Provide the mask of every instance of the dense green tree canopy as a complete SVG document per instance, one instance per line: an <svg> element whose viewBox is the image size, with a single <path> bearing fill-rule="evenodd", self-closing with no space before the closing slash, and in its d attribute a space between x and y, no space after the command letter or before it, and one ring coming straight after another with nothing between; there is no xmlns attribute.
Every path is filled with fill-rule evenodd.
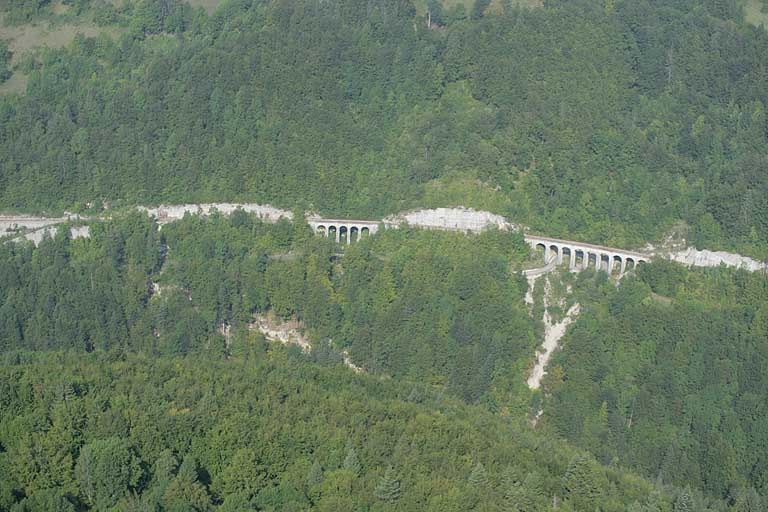
<svg viewBox="0 0 768 512"><path fill-rule="evenodd" d="M522 302L526 283L517 274L528 252L519 233L491 231L478 235L397 229L384 231L340 251L331 240L314 236L304 223L266 224L240 211L231 216L189 216L160 230L154 221L136 212L91 225L91 238L70 240L67 229L35 246L18 242L0 244L0 469L0 507L27 510L43 507L53 510L124 508L299 510L313 508L440 510L542 510L559 499L567 509L621 510L693 502L699 511L753 506L764 502L766 469L761 408L766 378L760 355L766 332L766 278L737 271L691 272L672 264L652 263L616 286L604 273L564 277L585 307L545 383L543 427L534 432L528 420L542 402L523 385L540 327ZM313 343L312 353L266 345L252 323L254 314L300 321ZM365 370L361 376L342 366L342 350ZM660 487L629 473L628 466L664 484ZM556 440L562 434L592 455Z"/></svg>
<svg viewBox="0 0 768 512"><path fill-rule="evenodd" d="M519 273L529 253L520 233L491 231L478 235L390 229L345 249L312 234L304 222L267 224L247 214L192 216L162 227L134 210L137 204L201 201L259 202L331 215L376 218L412 207L462 205L484 208L551 235L627 247L658 241L673 228L697 246L768 258L768 75L768 32L746 22L741 3L731 0L576 0L456 2L393 0L226 0L211 14L178 0L130 0L118 5L100 0L0 0L2 24L94 23L111 29L98 37L78 36L65 47L10 53L10 43L0 40L0 210L108 212L90 226L90 238L71 240L66 228L34 245L0 242L0 511L149 510L364 510L753 511L768 507L768 278L725 268L694 271L660 260L617 283L604 274L555 275L556 289L571 290L583 309L551 363L540 393L524 386L541 329L539 297L531 314L523 300L527 284ZM311 351L265 343L255 319L298 324L312 344ZM3 82L23 76L24 91L13 93Z"/></svg>
<svg viewBox="0 0 768 512"><path fill-rule="evenodd" d="M768 368L765 355L768 344L768 279L763 275L751 275L741 270L716 269L692 272L672 264L660 262L641 268L637 278L624 280L618 290L607 282L599 287L589 280L579 284L585 309L552 363L565 371L544 382L550 397L547 420L559 433L590 449L601 461L620 461L662 481L703 490L708 494L729 499L747 498L755 489L765 497L767 480L768 425L764 398L768 392Z"/></svg>
<svg viewBox="0 0 768 512"><path fill-rule="evenodd" d="M362 241L339 256L331 241L312 236L305 224L265 224L247 215L192 217L162 227L138 213L103 223L93 225L90 239L71 240L64 234L43 240L38 248L22 243L0 244L2 344L0 371L0 504L1 510L147 510L335 510L487 510L507 502L502 476L512 471L527 483L515 497L539 509L560 493L571 459L588 461L599 490L592 501L614 511L648 499L655 486L626 471L606 468L557 439L533 432L519 409L514 416L495 414L485 404L467 405L480 399L509 407L519 389L509 385L502 363L518 368L533 349L530 318L520 312L523 291L511 272L525 256L518 234L495 232L474 236L393 230ZM303 320L316 341L311 360L298 350L268 344L249 324L252 314L269 310ZM406 353L388 361L385 344L374 344L356 360L372 373L357 375L340 364L339 350L348 343L342 335L327 346L328 332L351 332L356 318ZM462 361L465 353L491 352L498 366L458 373L445 362ZM355 309L366 303L413 309L408 345L398 345L396 325L406 318L383 309ZM473 312L453 302L495 300L511 303L510 309ZM428 352L434 331L424 326L443 322L446 330L438 350ZM467 325L454 327L444 321L444 309ZM225 323L233 328L226 338L218 328ZM485 322L491 335L487 338L477 322ZM440 311L427 308L433 300L443 305ZM412 264L422 258L433 265Z"/></svg>
<svg viewBox="0 0 768 512"><path fill-rule="evenodd" d="M0 208L72 208L101 198L116 203L246 200L315 209L328 214L373 217L426 203L486 206L550 234L627 246L660 238L674 223L683 221L690 227L689 238L700 246L733 248L765 258L768 253L768 183L765 170L768 33L745 22L739 4L731 0L629 1L549 1L534 9L478 2L465 14L429 2L417 11L408 1L233 0L223 3L211 17L177 2L131 1L121 12L122 36L77 39L68 48L42 51L20 70L30 74L25 94L0 99ZM483 194L471 193L479 182Z"/></svg>

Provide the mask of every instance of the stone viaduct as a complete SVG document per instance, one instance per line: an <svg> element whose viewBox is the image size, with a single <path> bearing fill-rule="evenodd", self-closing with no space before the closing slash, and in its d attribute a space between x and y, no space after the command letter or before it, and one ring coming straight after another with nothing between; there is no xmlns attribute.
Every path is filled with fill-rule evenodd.
<svg viewBox="0 0 768 512"><path fill-rule="evenodd" d="M377 232L382 223L373 221L336 219L326 219L315 217L310 217L306 220L314 232L318 235L333 238L340 244L349 244L354 241L358 241Z"/></svg>
<svg viewBox="0 0 768 512"><path fill-rule="evenodd" d="M544 260L547 265L559 265L567 261L570 271L584 270L591 267L597 270L603 270L610 274L617 271L621 274L633 269L639 264L650 260L650 256L641 253L579 242L570 241L534 235L527 234L523 236L533 250L539 250L543 252ZM398 224L383 222L341 219L326 219L318 217L310 217L306 220L314 232L319 235L332 238L339 244L350 244L375 233L381 228L396 228Z"/></svg>
<svg viewBox="0 0 768 512"><path fill-rule="evenodd" d="M567 261L571 271L583 270L591 267L597 270L603 270L610 274L617 270L621 274L636 267L639 263L646 263L651 257L641 253L596 245L526 234L524 240L535 250L543 250L545 263L554 257L556 266Z"/></svg>

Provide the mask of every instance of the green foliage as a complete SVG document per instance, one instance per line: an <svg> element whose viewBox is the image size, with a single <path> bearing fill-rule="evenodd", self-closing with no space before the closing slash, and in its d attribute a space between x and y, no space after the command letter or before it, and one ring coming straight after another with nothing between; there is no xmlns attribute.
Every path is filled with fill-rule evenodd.
<svg viewBox="0 0 768 512"><path fill-rule="evenodd" d="M2 506L59 508L144 510L281 509L353 510L398 503L411 510L428 501L434 509L496 506L504 497L490 485L497 467L518 466L525 477L526 503L544 503L565 470L554 458L542 468L533 452L537 441L528 430L509 432L511 425L480 406L473 408L442 394L446 388L469 400L508 403L512 390L502 370L533 352L532 326L522 301L524 286L511 272L528 252L519 234L491 232L476 236L402 230L387 231L347 248L343 256L334 255L334 243L308 234L305 224L265 224L239 211L232 216L190 217L162 228L140 215L116 215L112 221L92 225L90 239L70 240L65 234L43 240L37 249L23 243L0 244L0 317L3 330L0 375L0 465L9 477L0 489ZM253 315L270 312L301 320L316 343L312 357L334 367L322 371L298 352L268 348L248 327ZM372 371L400 376L386 384L371 376L355 376L330 356L336 346L351 348L356 361ZM481 457L487 466L469 467L471 457ZM527 439L525 447L508 445L511 439ZM221 335L221 325L230 325L230 336ZM479 414L494 426L475 423ZM470 369L456 372L453 360ZM481 382L471 368L480 368ZM535 477L537 467L547 478Z"/></svg>
<svg viewBox="0 0 768 512"><path fill-rule="evenodd" d="M765 498L760 496L753 487L740 490L737 495L734 510L737 512L751 512L761 510L765 508Z"/></svg>
<svg viewBox="0 0 768 512"><path fill-rule="evenodd" d="M514 364L515 360L532 351L534 344L531 321L522 302L524 291L510 273L510 265L518 265L527 250L519 237L495 232L469 237L399 229L386 232L372 240L370 245L352 246L344 255L345 278L338 290L341 301L342 323L333 338L342 346L349 346L349 352L367 369L396 376L406 376L447 384L452 391L469 401L477 401L487 397L500 368Z"/></svg>
<svg viewBox="0 0 768 512"><path fill-rule="evenodd" d="M381 500L391 502L397 501L401 496L400 482L393 467L389 466L384 474L379 481L374 492L375 497Z"/></svg>
<svg viewBox="0 0 768 512"><path fill-rule="evenodd" d="M160 502L165 509L172 510L191 510L197 512L204 512L211 509L210 498L205 487L199 480L199 476L196 462L191 455L187 455L182 462L175 476L168 485L160 500Z"/></svg>
<svg viewBox="0 0 768 512"><path fill-rule="evenodd" d="M513 468L508 468L503 477L503 495L502 510L512 512L531 512L542 509L545 505L547 498L545 494L541 475L536 472L529 473L523 477Z"/></svg>
<svg viewBox="0 0 768 512"><path fill-rule="evenodd" d="M127 495L129 489L137 486L142 479L142 471L126 440L113 437L102 440L97 440L82 447L75 468L75 474L85 501L98 509L106 510L115 505L119 499Z"/></svg>
<svg viewBox="0 0 768 512"><path fill-rule="evenodd" d="M347 453L343 463L343 469L349 471L355 475L360 475L362 468L357 452L352 445L348 445L347 449Z"/></svg>
<svg viewBox="0 0 768 512"><path fill-rule="evenodd" d="M660 260L651 265L641 265L638 269L638 275L643 283L647 283L651 290L663 296L675 296L680 286L683 285L687 274L684 267L677 263L664 260Z"/></svg>
<svg viewBox="0 0 768 512"><path fill-rule="evenodd" d="M681 492L675 500L673 507L673 512L691 512L695 510L692 497L690 491L686 490Z"/></svg>
<svg viewBox="0 0 768 512"><path fill-rule="evenodd" d="M61 512L75 512L77 509L73 503L57 489L44 489L24 499L10 509L13 512L36 512L40 511Z"/></svg>
<svg viewBox="0 0 768 512"><path fill-rule="evenodd" d="M321 466L318 461L314 461L309 472L307 476L307 486L315 486L321 484L323 480L323 471Z"/></svg>
<svg viewBox="0 0 768 512"><path fill-rule="evenodd" d="M8 48L8 43L4 40L0 38L0 83L4 82L10 77L12 73L10 69L10 52Z"/></svg>
<svg viewBox="0 0 768 512"><path fill-rule="evenodd" d="M534 351L534 325L523 302L525 284L513 273L528 252L519 234L491 231L478 236L390 229L337 253L333 242L308 235L304 223L266 224L240 211L232 216L188 217L162 229L142 215L115 215L113 220L92 225L90 239L69 240L65 231L35 247L22 243L0 244L0 472L0 504L4 509L97 510L372 510L396 507L406 510L546 510L555 499L574 510L623 510L631 505L669 512L679 490L658 487L621 468L628 464L668 485L683 487L705 490L715 511L734 488L734 505L746 510L761 506L766 479L765 451L745 449L763 443L763 371L755 347L763 347L768 319L764 277L717 269L700 273L649 269L619 285L587 275L574 277L577 299L586 306L557 359L559 382L545 381L543 429L532 430L526 418L528 393L515 384ZM266 343L249 326L255 314L278 313L302 322L313 343L313 354ZM338 349L345 349L368 373L356 374L340 365ZM608 468L553 436L550 427L594 453ZM669 305L650 292L663 286L671 295ZM678 422L670 411L680 408L686 416ZM719 343L728 335L739 345Z"/></svg>
<svg viewBox="0 0 768 512"><path fill-rule="evenodd" d="M472 455L483 456L485 479L496 482L501 467L525 476L524 493L538 507L552 499L567 468L562 462L577 455L568 445L494 415L481 406L471 406L426 389L421 404L405 401L410 385L353 374L345 368L322 368L303 359L290 359L283 347L275 346L266 352L252 352L247 356L216 360L196 353L188 356L150 356L130 353L26 352L5 359L0 369L0 429L1 459L8 458L2 481L10 481L15 491L3 505L18 510L106 510L112 505L121 510L247 510L272 508L278 510L327 510L340 506L345 510L370 510L395 503L404 510L424 510L424 503L432 503L433 510L452 510L449 504L466 505L471 491L467 482ZM43 473L28 477L20 474L24 430L35 436L39 446L64 447L75 436L74 459L58 463L59 472L73 471L77 477L72 495L60 485L48 486ZM644 496L652 487L648 482L640 493L621 482L604 482L603 494L621 502L625 496ZM366 463L358 475L344 468L344 439L349 439ZM60 405L79 413L80 420L59 426L48 417ZM506 499L492 486L486 486L478 506L496 506ZM64 400L57 392L59 382L73 382L75 391ZM131 421L126 434L119 437L114 434L121 419ZM328 469L322 476L320 459Z"/></svg>
<svg viewBox="0 0 768 512"><path fill-rule="evenodd" d="M543 427L534 433L523 422L524 409L495 414L527 400L520 372L534 352L536 326L521 301L526 286L514 273L528 251L519 234L491 232L476 236L393 230L347 249L341 257L329 241L312 238L302 223L268 226L239 211L230 217L188 218L162 230L139 214L93 225L91 240L70 241L64 230L35 249L26 244L0 244L0 510L378 510L547 510L557 496L566 510L765 510L768 491L767 381L768 285L764 276L722 269L694 273L664 261L645 266L618 286L579 275L576 286L585 312L568 335L545 382ZM744 25L732 1L549 1L544 9L489 12L486 1L449 9L429 1L433 30L425 29L408 2L228 2L210 19L180 2L139 1L121 8L94 4L98 24L125 20L129 32L119 40L79 38L69 47L26 58L31 81L25 97L0 97L0 207L63 209L96 197L119 203L220 199L255 200L369 217L415 205L469 204L494 210L547 232L624 246L657 238L674 222L684 219L696 246L731 247L763 257L768 253L768 182L765 175L767 35ZM341 349L373 376L310 364L299 352L270 347L248 327L255 313L300 321L314 342L313 359L327 366L339 365ZM0 4L12 23L38 18L50 10L47 1ZM8 47L0 42L0 81L8 77ZM609 469L555 438L550 429L592 454ZM675 489L656 487L626 471L625 466Z"/></svg>
<svg viewBox="0 0 768 512"><path fill-rule="evenodd" d="M50 10L50 0L3 0L0 4L0 11L5 11L8 18L3 20L7 23L23 23L31 20Z"/></svg>
<svg viewBox="0 0 768 512"><path fill-rule="evenodd" d="M595 467L594 463L586 457L582 456L577 456L570 463L564 477L563 486L564 495L576 510L591 510L595 505L598 500L601 487L598 482L599 474Z"/></svg>
<svg viewBox="0 0 768 512"><path fill-rule="evenodd" d="M130 29L134 34L148 35L152 34L182 32L192 23L192 15L190 6L177 0L173 1L165 0L139 0L134 4L130 19ZM112 13L101 10L102 22L108 22Z"/></svg>
<svg viewBox="0 0 768 512"><path fill-rule="evenodd" d="M549 1L537 9L512 7L512 2L457 2L450 6L429 0L417 20L410 1L349 2L229 0L210 17L176 0L136 0L118 8L101 1L72 3L92 12L98 23L122 22L128 29L121 38L79 38L67 48L42 51L30 75L26 96L0 97L0 208L63 209L102 198L113 204L238 200L260 201L342 215L372 218L422 204L458 203L489 208L546 233L623 246L660 239L671 226L684 220L696 245L731 249L765 258L768 253L768 179L764 173L768 95L761 70L768 66L768 32L746 24L737 2L705 0L645 1ZM50 6L39 0L6 0L0 8L21 21L41 16Z"/></svg>
<svg viewBox="0 0 768 512"><path fill-rule="evenodd" d="M766 492L766 431L763 396L768 386L763 354L768 338L764 313L768 310L768 280L765 275L725 268L694 271L661 260L640 268L636 278L625 278L617 288L582 279L576 283L580 303L589 305L563 340L563 348L551 362L565 371L558 381L544 379L551 394L544 402L547 422L565 437L590 450L600 461L625 464L666 483L690 490L680 492L677 507L689 506L697 488L716 498L735 497L734 489L744 488L742 503L760 502ZM691 510L700 510L697 502Z"/></svg>
<svg viewBox="0 0 768 512"><path fill-rule="evenodd" d="M488 487L490 483L488 477L486 470L482 463L478 462L474 467L471 472L469 476L469 483L477 488L484 489Z"/></svg>

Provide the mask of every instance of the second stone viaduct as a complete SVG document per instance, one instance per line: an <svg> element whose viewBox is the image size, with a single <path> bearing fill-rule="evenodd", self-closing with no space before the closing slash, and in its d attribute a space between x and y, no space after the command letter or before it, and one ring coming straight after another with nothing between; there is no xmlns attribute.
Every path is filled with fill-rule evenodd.
<svg viewBox="0 0 768 512"><path fill-rule="evenodd" d="M544 261L549 262L552 257L557 265L567 262L570 271L584 270L591 267L597 270L603 270L610 274L616 270L621 274L628 270L634 269L638 264L648 262L650 257L641 253L596 245L526 234L524 236L527 243L535 250L542 250L544 255Z"/></svg>

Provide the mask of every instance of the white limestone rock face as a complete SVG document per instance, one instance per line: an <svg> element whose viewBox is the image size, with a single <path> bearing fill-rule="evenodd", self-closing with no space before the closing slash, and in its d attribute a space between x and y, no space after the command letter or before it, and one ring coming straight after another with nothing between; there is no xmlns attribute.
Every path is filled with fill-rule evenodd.
<svg viewBox="0 0 768 512"><path fill-rule="evenodd" d="M383 222L390 224L397 224L404 222L412 226L432 229L451 230L469 232L480 232L492 226L505 230L515 228L504 217L484 211L478 211L468 208L459 207L457 208L441 208L415 211L402 213L388 217Z"/></svg>
<svg viewBox="0 0 768 512"><path fill-rule="evenodd" d="M90 238L90 227L86 225L82 226L72 227L70 231L70 235L71 239L86 238Z"/></svg>
<svg viewBox="0 0 768 512"><path fill-rule="evenodd" d="M139 207L139 209L156 218L158 223L162 224L171 222L182 219L186 213L204 215L209 215L215 210L225 215L229 215L239 208L246 212L255 214L266 222L277 222L281 217L290 220L294 217L291 211L276 208L269 205L263 205L248 203L202 203L200 204L168 205L161 205L155 208L151 208Z"/></svg>
<svg viewBox="0 0 768 512"><path fill-rule="evenodd" d="M34 246L37 247L42 241L46 235L46 234L52 238L56 235L57 227L53 226L49 226L29 232L23 235L22 234L22 238L33 242Z"/></svg>
<svg viewBox="0 0 768 512"><path fill-rule="evenodd" d="M737 254L720 251L700 250L693 248L687 248L687 249L675 252L669 254L669 259L691 266L708 267L715 267L724 264L728 266L743 268L752 272L760 270L768 270L768 264Z"/></svg>
<svg viewBox="0 0 768 512"><path fill-rule="evenodd" d="M17 231L34 230L64 222L70 219L70 217L40 217L21 215L0 215L0 236L7 234L12 234Z"/></svg>
<svg viewBox="0 0 768 512"><path fill-rule="evenodd" d="M56 226L49 226L26 233L21 237L32 242L37 247L42 241L46 234L52 238L55 237L59 228ZM90 230L89 226L79 226L70 228L70 239L86 238L90 238Z"/></svg>

